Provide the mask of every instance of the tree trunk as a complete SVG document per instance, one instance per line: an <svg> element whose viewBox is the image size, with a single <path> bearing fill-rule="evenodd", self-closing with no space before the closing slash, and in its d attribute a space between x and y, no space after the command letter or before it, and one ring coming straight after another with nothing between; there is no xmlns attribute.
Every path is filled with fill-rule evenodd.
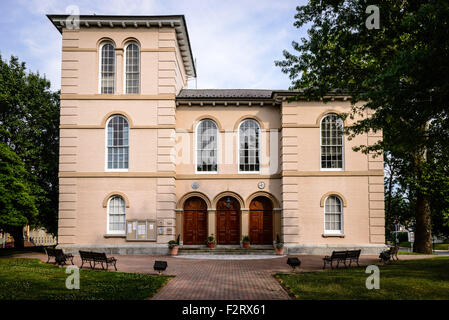
<svg viewBox="0 0 449 320"><path fill-rule="evenodd" d="M413 250L415 252L428 254L432 254L432 247L431 224L431 219L430 200L428 195L424 195L420 190L417 194L416 215L416 219L415 238Z"/></svg>
<svg viewBox="0 0 449 320"><path fill-rule="evenodd" d="M23 227L15 227L9 231L11 235L14 239L14 248L16 248L20 249L24 248L23 228Z"/></svg>
<svg viewBox="0 0 449 320"><path fill-rule="evenodd" d="M432 247L431 220L430 197L419 188L424 186L424 180L422 176L422 163L427 160L427 150L424 148L421 152L417 153L418 155L415 159L415 169L418 186L416 202L416 216L415 239L413 249L414 252L429 254L433 254Z"/></svg>

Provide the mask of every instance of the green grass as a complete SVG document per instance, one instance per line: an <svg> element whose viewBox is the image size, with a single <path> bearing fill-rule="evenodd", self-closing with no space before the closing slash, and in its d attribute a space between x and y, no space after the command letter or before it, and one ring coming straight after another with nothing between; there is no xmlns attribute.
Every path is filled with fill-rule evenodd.
<svg viewBox="0 0 449 320"><path fill-rule="evenodd" d="M168 276L163 276L93 270L80 269L80 290L68 290L65 286L66 278L70 275L65 273L65 268L60 268L56 266L44 264L37 259L28 259L2 258L0 261L0 300L35 300L39 299L52 300L141 300L152 296L172 277Z"/></svg>
<svg viewBox="0 0 449 320"><path fill-rule="evenodd" d="M279 274L275 276L291 295L297 299L310 299L325 300L329 299L344 300L369 300L373 299L390 300L401 300L405 299L418 300L426 300L449 299L449 257L434 258L418 260L398 261L380 267L380 289L368 290L364 284L369 274L364 273L366 267L328 270L321 272L308 272L300 274Z"/></svg>
<svg viewBox="0 0 449 320"><path fill-rule="evenodd" d="M435 243L434 246L434 250L449 250L449 244L445 243Z"/></svg>
<svg viewBox="0 0 449 320"><path fill-rule="evenodd" d="M449 250L449 244L445 243L434 243L433 245L433 249L436 250ZM400 247L411 248L411 243L409 242L400 242L399 245Z"/></svg>
<svg viewBox="0 0 449 320"><path fill-rule="evenodd" d="M398 255L423 255L420 253L412 252L402 251L398 251Z"/></svg>

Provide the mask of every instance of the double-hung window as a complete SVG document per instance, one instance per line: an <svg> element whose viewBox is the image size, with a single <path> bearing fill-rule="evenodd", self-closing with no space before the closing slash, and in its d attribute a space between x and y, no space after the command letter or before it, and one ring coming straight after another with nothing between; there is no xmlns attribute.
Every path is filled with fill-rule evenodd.
<svg viewBox="0 0 449 320"><path fill-rule="evenodd" d="M125 53L125 92L128 94L140 94L140 51L139 46L135 43L131 43L126 46Z"/></svg>
<svg viewBox="0 0 449 320"><path fill-rule="evenodd" d="M322 119L321 124L321 169L336 170L342 170L344 167L344 136L343 132L344 128L343 120L339 116L335 114L328 114Z"/></svg>
<svg viewBox="0 0 449 320"><path fill-rule="evenodd" d="M260 127L257 121L250 119L246 119L240 124L239 129L239 172L260 172Z"/></svg>
<svg viewBox="0 0 449 320"><path fill-rule="evenodd" d="M100 85L102 94L113 94L115 90L115 46L111 43L107 42L102 44L100 52L101 52L100 61Z"/></svg>
<svg viewBox="0 0 449 320"><path fill-rule="evenodd" d="M107 127L107 170L114 170L123 171L129 169L129 124L127 119L123 116L119 115L115 115L108 120Z"/></svg>
<svg viewBox="0 0 449 320"><path fill-rule="evenodd" d="M196 149L196 172L206 172L213 173L217 172L218 168L218 128L215 122L209 119L205 119L200 122L197 126Z"/></svg>

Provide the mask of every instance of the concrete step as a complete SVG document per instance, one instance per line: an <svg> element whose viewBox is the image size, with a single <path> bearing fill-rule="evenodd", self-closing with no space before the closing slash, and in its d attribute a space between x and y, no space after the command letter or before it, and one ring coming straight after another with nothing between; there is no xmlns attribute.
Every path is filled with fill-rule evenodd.
<svg viewBox="0 0 449 320"><path fill-rule="evenodd" d="M206 248L180 248L177 255L274 255L276 254L274 249L260 248L247 248L249 249L241 248L212 248L214 249Z"/></svg>

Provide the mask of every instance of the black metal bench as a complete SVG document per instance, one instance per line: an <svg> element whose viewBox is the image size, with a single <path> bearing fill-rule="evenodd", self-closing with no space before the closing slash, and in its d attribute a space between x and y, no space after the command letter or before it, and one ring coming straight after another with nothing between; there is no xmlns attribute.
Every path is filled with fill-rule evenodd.
<svg viewBox="0 0 449 320"><path fill-rule="evenodd" d="M324 264L323 265L323 269L325 269L326 265L329 264L330 264L332 270L333 268L333 262L336 261L337 261L337 269L338 267L340 262L344 262L346 268L346 263L347 251L333 251L331 256L325 256L323 259Z"/></svg>
<svg viewBox="0 0 449 320"><path fill-rule="evenodd" d="M361 249L357 250L349 250L347 251L347 255L346 260L349 260L349 266L351 266L351 264L354 260L357 264L358 267L359 265L359 258L361 253Z"/></svg>
<svg viewBox="0 0 449 320"><path fill-rule="evenodd" d="M48 259L46 263L49 263L52 256L55 260L55 264L62 265L67 263L67 259L71 261L72 265L74 265L73 258L74 258L72 254L64 254L63 250L61 249L49 248L45 248L45 251L48 257Z"/></svg>
<svg viewBox="0 0 449 320"><path fill-rule="evenodd" d="M333 251L331 256L325 256L323 259L323 268L324 270L327 264L331 265L331 269L333 269L333 262L336 261L337 263L337 269L339 266L340 262L344 262L343 263L346 268L347 266L346 262L349 262L349 266L351 266L352 262L356 262L358 267L359 265L359 258L361 253L361 249L357 250L353 250L337 251Z"/></svg>
<svg viewBox="0 0 449 320"><path fill-rule="evenodd" d="M89 262L90 268L94 269L97 263L102 265L101 266L104 271L104 264L106 264L106 271L111 263L114 267L117 272L116 263L117 260L113 257L107 257L105 253L86 251L81 251L80 249L79 254L80 252L80 257L82 261L82 264L80 268L82 268L84 264L84 262Z"/></svg>

